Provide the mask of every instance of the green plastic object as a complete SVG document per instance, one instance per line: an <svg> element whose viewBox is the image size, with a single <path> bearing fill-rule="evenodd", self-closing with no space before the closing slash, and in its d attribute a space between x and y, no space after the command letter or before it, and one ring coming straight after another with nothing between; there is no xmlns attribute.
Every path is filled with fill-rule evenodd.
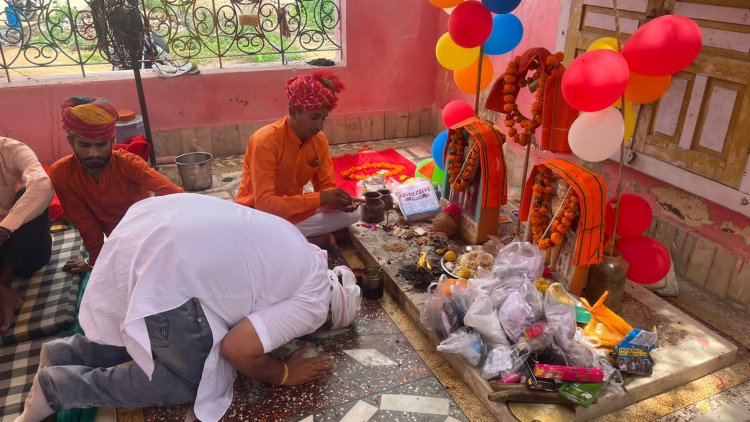
<svg viewBox="0 0 750 422"><path fill-rule="evenodd" d="M584 324L588 324L591 318L591 313L587 311L584 307L579 304L579 305L576 306L576 321L579 323Z"/></svg>

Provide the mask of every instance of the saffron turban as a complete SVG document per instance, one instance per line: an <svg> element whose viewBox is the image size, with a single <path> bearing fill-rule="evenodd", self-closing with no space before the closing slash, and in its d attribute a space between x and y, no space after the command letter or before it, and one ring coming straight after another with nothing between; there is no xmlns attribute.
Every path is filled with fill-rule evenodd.
<svg viewBox="0 0 750 422"><path fill-rule="evenodd" d="M286 85L286 91L290 104L302 110L319 110L325 108L333 110L338 102L337 94L345 87L335 75L325 72L317 72L312 75L297 76L289 80Z"/></svg>
<svg viewBox="0 0 750 422"><path fill-rule="evenodd" d="M81 137L92 140L109 140L114 136L116 129L116 122L118 118L117 110L105 99L84 97L70 97L62 102L62 127L68 134Z"/></svg>

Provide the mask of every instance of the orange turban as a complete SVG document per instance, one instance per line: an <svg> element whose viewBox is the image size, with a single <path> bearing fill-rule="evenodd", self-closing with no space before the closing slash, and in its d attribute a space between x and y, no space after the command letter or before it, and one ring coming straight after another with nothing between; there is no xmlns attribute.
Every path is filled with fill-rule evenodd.
<svg viewBox="0 0 750 422"><path fill-rule="evenodd" d="M298 76L289 80L286 85L286 92L289 98L289 103L298 108L304 110L319 110L325 108L333 110L337 103L337 95L344 87L338 78L333 74L326 72L317 72L312 75L308 75Z"/></svg>
<svg viewBox="0 0 750 422"><path fill-rule="evenodd" d="M115 135L116 127L116 123L118 116L117 110L105 99L84 97L70 97L62 102L62 128L71 135L75 135L92 140L109 140Z"/></svg>

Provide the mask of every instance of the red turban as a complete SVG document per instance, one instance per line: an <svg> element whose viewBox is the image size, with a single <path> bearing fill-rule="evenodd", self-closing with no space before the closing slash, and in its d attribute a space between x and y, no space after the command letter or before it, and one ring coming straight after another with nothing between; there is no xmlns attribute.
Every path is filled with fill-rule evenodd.
<svg viewBox="0 0 750 422"><path fill-rule="evenodd" d="M92 140L109 140L114 136L116 129L116 123L118 116L117 110L106 100L99 98L77 97L68 97L62 104L62 128L71 135L75 135Z"/></svg>
<svg viewBox="0 0 750 422"><path fill-rule="evenodd" d="M298 108L304 110L318 110L326 108L332 111L335 107L338 99L337 95L344 87L338 78L333 74L326 72L317 72L312 75L308 75L298 76L289 80L286 86L286 92L289 98L289 103Z"/></svg>

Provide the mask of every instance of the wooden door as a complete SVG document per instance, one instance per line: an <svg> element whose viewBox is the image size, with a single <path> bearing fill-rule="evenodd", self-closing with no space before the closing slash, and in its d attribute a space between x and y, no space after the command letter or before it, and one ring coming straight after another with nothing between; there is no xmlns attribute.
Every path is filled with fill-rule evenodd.
<svg viewBox="0 0 750 422"><path fill-rule="evenodd" d="M628 36L650 19L669 13L687 16L698 22L703 34L703 48L697 60L684 71L674 76L670 89L658 102L637 108L638 122L632 148L642 153L737 189L741 183L750 150L750 94L747 89L750 82L750 0L618 0L618 11L620 18L621 41L626 41ZM566 62L583 52L595 39L616 34L612 0L573 0L566 42Z"/></svg>
<svg viewBox="0 0 750 422"><path fill-rule="evenodd" d="M750 84L750 0L665 0L663 12L687 16L698 22L703 34L703 48L698 58L690 67L674 76L669 91L656 103L642 106L638 116L638 124L632 148L660 160L685 169L736 189L740 186L750 150L750 94L747 89Z"/></svg>
<svg viewBox="0 0 750 422"><path fill-rule="evenodd" d="M594 41L603 37L615 37L616 33L615 19L613 9L613 0L572 0L571 10L566 38L565 63L569 64L572 59L582 53ZM620 20L621 41L623 42L641 25L649 19L661 14L664 7L664 0L618 0L617 3Z"/></svg>

